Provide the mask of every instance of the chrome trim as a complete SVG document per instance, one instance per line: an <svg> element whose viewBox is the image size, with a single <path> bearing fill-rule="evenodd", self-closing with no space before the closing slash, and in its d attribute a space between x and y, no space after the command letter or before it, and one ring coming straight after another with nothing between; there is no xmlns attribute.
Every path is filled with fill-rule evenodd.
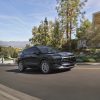
<svg viewBox="0 0 100 100"><path fill-rule="evenodd" d="M62 66L68 66L72 64L69 63L63 63Z"/></svg>
<svg viewBox="0 0 100 100"><path fill-rule="evenodd" d="M63 67L65 66L61 66L56 69L66 69L73 68L75 66L71 66Z"/></svg>
<svg viewBox="0 0 100 100"><path fill-rule="evenodd" d="M66 57L62 57L62 59L65 58L72 58L76 56L68 56Z"/></svg>

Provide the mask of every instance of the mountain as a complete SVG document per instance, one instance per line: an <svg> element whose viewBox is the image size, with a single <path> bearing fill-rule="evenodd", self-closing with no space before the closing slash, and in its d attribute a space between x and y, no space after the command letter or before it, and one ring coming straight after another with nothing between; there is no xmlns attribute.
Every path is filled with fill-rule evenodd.
<svg viewBox="0 0 100 100"><path fill-rule="evenodd" d="M23 48L27 45L25 44L29 44L29 41L0 41L0 46L7 46L5 47L11 46L17 48Z"/></svg>

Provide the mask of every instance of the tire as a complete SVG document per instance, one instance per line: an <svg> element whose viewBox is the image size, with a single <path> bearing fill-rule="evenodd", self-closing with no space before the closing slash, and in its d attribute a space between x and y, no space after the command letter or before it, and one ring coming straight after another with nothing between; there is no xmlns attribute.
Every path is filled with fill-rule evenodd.
<svg viewBox="0 0 100 100"><path fill-rule="evenodd" d="M45 60L41 62L41 66L40 69L43 74L47 74L50 73L50 67L49 63Z"/></svg>
<svg viewBox="0 0 100 100"><path fill-rule="evenodd" d="M18 64L18 70L21 72L23 72L25 69L21 60Z"/></svg>
<svg viewBox="0 0 100 100"><path fill-rule="evenodd" d="M68 68L67 71L71 71L72 68Z"/></svg>

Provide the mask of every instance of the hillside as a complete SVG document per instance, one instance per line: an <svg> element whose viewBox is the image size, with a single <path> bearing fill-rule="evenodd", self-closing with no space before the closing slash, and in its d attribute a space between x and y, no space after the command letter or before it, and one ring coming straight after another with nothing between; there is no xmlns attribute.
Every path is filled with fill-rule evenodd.
<svg viewBox="0 0 100 100"><path fill-rule="evenodd" d="M27 45L25 44L29 44L29 42L27 41L0 41L0 46L8 46L6 47L11 46L17 48L23 48Z"/></svg>

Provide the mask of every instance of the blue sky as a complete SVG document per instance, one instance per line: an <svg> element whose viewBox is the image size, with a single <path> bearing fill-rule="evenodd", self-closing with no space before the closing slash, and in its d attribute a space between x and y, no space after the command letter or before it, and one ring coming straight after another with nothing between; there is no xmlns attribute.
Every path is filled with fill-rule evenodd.
<svg viewBox="0 0 100 100"><path fill-rule="evenodd" d="M57 13L55 9L56 5L56 0L0 0L0 40L7 41L28 41L32 36L32 27L39 24L45 17L48 17L48 20L55 20L56 16L57 18ZM88 1L86 5L85 9L87 13L86 12L86 17L91 20L92 18L92 13L99 11L100 11L100 2L99 4L98 0L88 0Z"/></svg>

